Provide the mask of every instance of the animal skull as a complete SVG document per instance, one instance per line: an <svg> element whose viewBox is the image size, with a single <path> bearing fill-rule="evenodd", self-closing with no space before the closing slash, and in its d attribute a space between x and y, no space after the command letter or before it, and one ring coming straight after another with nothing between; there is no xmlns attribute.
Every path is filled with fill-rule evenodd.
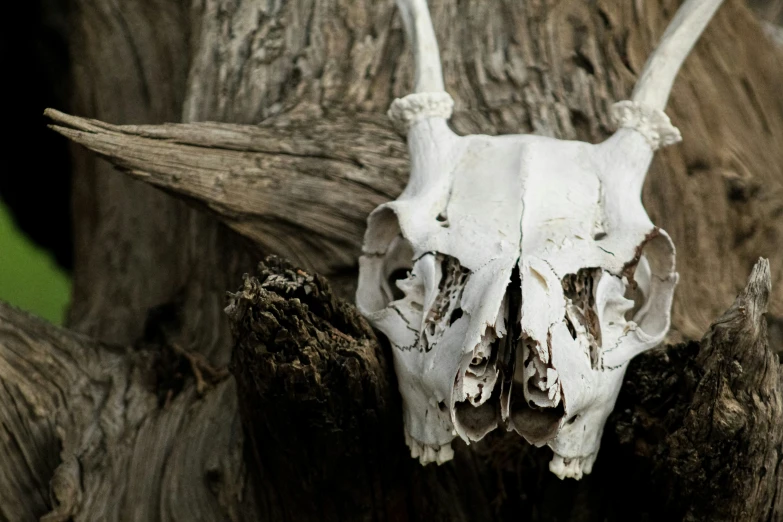
<svg viewBox="0 0 783 522"><path fill-rule="evenodd" d="M450 442L458 436L470 444L499 426L517 432L533 445L549 445L555 453L549 468L560 477L578 477L590 472L598 451L603 427L616 399L630 358L659 344L669 328L672 298L677 279L674 247L667 233L652 224L641 203L642 183L656 148L679 141L679 134L662 111L677 70L721 0L688 0L677 14L656 53L650 59L631 101L615 104L614 116L620 130L598 145L531 135L491 136L453 134L447 124L454 103L445 91L435 38L425 0L397 0L416 55L416 92L394 102L388 115L407 134L411 165L410 182L397 200L380 206L370 215L360 265L357 307L388 338L394 349L394 363L403 400L406 443L422 464L448 461L453 455Z"/></svg>

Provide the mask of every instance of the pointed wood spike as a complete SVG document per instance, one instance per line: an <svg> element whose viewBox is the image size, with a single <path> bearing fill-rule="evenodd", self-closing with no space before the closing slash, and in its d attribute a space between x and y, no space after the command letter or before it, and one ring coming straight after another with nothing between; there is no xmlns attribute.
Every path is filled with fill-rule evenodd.
<svg viewBox="0 0 783 522"><path fill-rule="evenodd" d="M338 114L314 122L280 118L260 126L208 123L119 126L69 115L50 109L45 113L52 121L52 129L104 157L124 173L185 199L213 215L247 238L263 252L285 255L307 267L328 274L352 269L359 252L367 214L377 205L401 193L406 178L404 145L381 114L348 119Z"/></svg>

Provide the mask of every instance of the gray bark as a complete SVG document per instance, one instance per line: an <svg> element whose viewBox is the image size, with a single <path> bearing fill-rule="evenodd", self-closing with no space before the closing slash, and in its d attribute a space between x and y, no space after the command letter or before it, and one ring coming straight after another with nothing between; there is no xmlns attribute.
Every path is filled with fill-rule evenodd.
<svg viewBox="0 0 783 522"><path fill-rule="evenodd" d="M395 197L405 184L407 153L382 112L413 83L410 57L392 1L134 0L123 2L72 0L69 5L74 115L50 111L53 128L87 149L74 147L75 291L67 330L52 327L3 305L0 316L0 518L11 520L318 520L491 519L570 520L775 520L781 517L781 400L778 350L766 337L766 324L779 325L783 310L783 286L768 287L783 276L783 97L783 53L740 0L728 0L708 29L677 80L668 111L686 141L660 153L650 172L643 197L653 220L671 233L678 247L678 288L671 341L702 339L664 347L635 361L607 429L595 473L579 483L559 482L546 470L547 450L533 450L514 437L495 435L475 447L458 447L455 463L422 469L406 455L390 355L351 306L336 299L351 295L365 216L376 204ZM648 53L679 3L675 0L630 3L611 0L557 2L445 0L431 3L449 91L458 102L452 124L459 133L535 133L596 142L609 135L608 106L627 97ZM226 297L265 253L283 254L304 271L271 260L232 297L228 315ZM758 265L734 306L722 317L760 255L772 260ZM316 272L336 281L332 288Z"/></svg>

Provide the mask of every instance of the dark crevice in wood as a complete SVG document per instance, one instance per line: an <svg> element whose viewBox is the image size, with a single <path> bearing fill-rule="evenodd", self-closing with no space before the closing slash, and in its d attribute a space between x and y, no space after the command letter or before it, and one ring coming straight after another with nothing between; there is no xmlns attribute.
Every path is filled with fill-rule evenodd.
<svg viewBox="0 0 783 522"><path fill-rule="evenodd" d="M769 291L768 264L760 262L738 300L714 325L702 341L658 348L635 359L630 367L617 406L608 423L595 471L581 481L560 481L548 471L549 450L536 450L512 434L494 433L471 449L457 442L457 459L439 468L418 466L403 445L400 404L388 365L391 356L352 307L335 299L325 280L270 257L232 298L228 309L237 341L232 369L238 380L242 415L255 463L283 501L278 509L291 520L400 520L399 503L419 506L405 515L408 520L453 520L474 514L477 520L734 520L758 520L781 513L772 503L777 486L776 456L780 449L780 435L769 436L782 420L779 372L776 356L767 345L764 312ZM386 485L382 496L366 486L379 480ZM424 493L439 490L451 509ZM341 508L333 499L350 494L354 502ZM445 480L458 473L459 483ZM475 482L475 489L464 489L469 482ZM414 493L406 485L417 484Z"/></svg>
<svg viewBox="0 0 783 522"><path fill-rule="evenodd" d="M402 438L400 406L388 346L378 344L353 308L333 298L351 293L366 215L374 206L399 194L407 178L406 147L382 115L393 98L409 92L413 64L392 1L334 3L322 0L274 3L267 9L254 0L126 0L119 15L115 2L69 1L73 114L121 124L186 120L187 125L113 125L53 113L59 131L98 154L74 146L75 289L69 326L103 343L0 309L0 420L14 435L0 443L0 514L13 520L34 520L53 507L49 520L295 520L535 520L780 519L783 496L772 487L783 473L779 465L777 362L762 342L760 317L737 308L700 342L660 348L634 360L593 473L580 482L560 481L547 470L548 450L534 450L513 435L495 434L471 448L457 443L455 462L422 468L409 457ZM685 136L684 143L659 153L646 183L644 201L653 221L673 234L681 277L672 324L682 338L697 338L730 303L746 271L760 255L775 255L772 278L781 278L781 120L781 55L742 1L730 0L719 11L677 79L667 112ZM679 2L546 2L445 0L432 4L448 90L458 107L451 122L456 131L493 134L531 130L550 136L600 139L609 134L609 106L629 95L641 65ZM271 260L235 294L231 320L224 312L224 293L254 266L259 252L284 254L305 271ZM741 205L726 195L727 171L764 188ZM227 365L234 347L233 379L204 379L199 393L193 373ZM770 295L771 316L783 314L783 285ZM759 109L748 112L742 84L748 84ZM573 63L575 52L589 58L593 75ZM29 449L30 465L20 462L19 445ZM686 172L693 163L706 166L696 177ZM333 278L334 291L312 269ZM198 203L196 211L169 194ZM194 123L203 120L250 124ZM57 505L47 500L50 485Z"/></svg>
<svg viewBox="0 0 783 522"><path fill-rule="evenodd" d="M132 349L105 345L57 327L0 303L0 426L5 434L0 440L0 519L18 522L41 519L48 522L73 520L257 520L258 506L253 495L252 477L244 471L242 432L236 410L236 390L233 379L215 379L199 392L189 364L167 365L167 348L149 343ZM164 368L168 379L180 372L179 394L166 394L166 384L159 379Z"/></svg>

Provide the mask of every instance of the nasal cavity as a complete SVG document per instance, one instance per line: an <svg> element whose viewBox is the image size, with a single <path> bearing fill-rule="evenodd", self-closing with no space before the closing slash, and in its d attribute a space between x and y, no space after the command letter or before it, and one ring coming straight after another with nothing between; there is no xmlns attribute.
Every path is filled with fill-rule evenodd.
<svg viewBox="0 0 783 522"><path fill-rule="evenodd" d="M498 359L499 363L499 368L503 376L503 386L504 390L510 390L515 368L516 356L516 345L521 336L521 326L520 321L522 297L521 294L521 280L517 261L514 266L504 299L506 303L506 316L504 317L506 328L506 335L500 347L500 351Z"/></svg>
<svg viewBox="0 0 783 522"><path fill-rule="evenodd" d="M517 265L513 270L506 294L507 310L506 316L507 336L503 348L502 358L503 384L505 398L501 399L507 401L510 427L531 443L542 442L553 436L564 413L557 377L551 366L551 357L542 356L541 349L549 351L548 343L542 346L522 333L521 307L522 301L520 272ZM543 275L531 269L534 280L548 290L548 286Z"/></svg>
<svg viewBox="0 0 783 522"><path fill-rule="evenodd" d="M557 373L551 366L551 360L545 360L541 353L541 346L533 339L523 336L516 344L515 374L513 379L509 405L510 423L514 430L531 443L537 444L548 440L556 434L561 420L565 414ZM548 346L542 348L547 351Z"/></svg>

